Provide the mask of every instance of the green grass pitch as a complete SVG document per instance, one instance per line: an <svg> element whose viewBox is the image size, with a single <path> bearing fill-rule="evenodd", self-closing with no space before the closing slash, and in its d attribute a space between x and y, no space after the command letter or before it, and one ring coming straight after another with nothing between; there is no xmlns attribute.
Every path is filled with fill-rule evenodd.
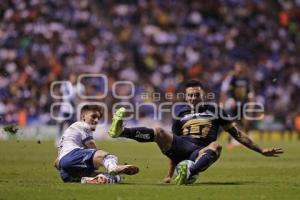
<svg viewBox="0 0 300 200"><path fill-rule="evenodd" d="M167 167L167 160L160 152L155 144L141 144L131 141L101 141L97 143L101 148L117 155L120 159L120 163L131 163L140 166L140 173L135 176L126 176L123 184L109 185L93 185L65 184L61 182L57 172L52 166L52 162L56 155L56 150L53 141L42 141L40 144L35 141L25 141L11 140L9 141L0 141L0 200L7 200L11 199L22 200L48 199L55 200L76 200L83 199L87 200L98 199L112 200L169 199L187 199L191 200L194 199L203 200L212 199L225 200L240 199L285 200L300 199L300 141L270 142L258 142L264 146L280 146L284 148L285 152L280 158L267 158L241 147L228 151L225 147L220 158L211 168L201 174L196 184L188 186L177 186L172 184L168 185L160 183L166 173Z"/></svg>

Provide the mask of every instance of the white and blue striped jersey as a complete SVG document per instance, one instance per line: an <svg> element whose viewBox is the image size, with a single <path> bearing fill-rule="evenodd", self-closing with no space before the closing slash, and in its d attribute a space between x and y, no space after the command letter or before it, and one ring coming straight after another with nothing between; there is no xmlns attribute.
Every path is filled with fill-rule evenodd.
<svg viewBox="0 0 300 200"><path fill-rule="evenodd" d="M84 143L89 140L94 138L93 137L93 132L90 127L90 125L85 122L81 121L77 121L65 130L60 140L58 148L58 154L59 152L58 158L59 160L64 156L73 150L79 148L85 148Z"/></svg>

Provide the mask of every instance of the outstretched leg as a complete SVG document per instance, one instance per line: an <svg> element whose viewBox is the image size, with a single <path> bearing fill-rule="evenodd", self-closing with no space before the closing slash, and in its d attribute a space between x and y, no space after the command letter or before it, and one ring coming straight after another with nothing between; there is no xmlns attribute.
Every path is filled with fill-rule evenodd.
<svg viewBox="0 0 300 200"><path fill-rule="evenodd" d="M176 176L174 180L176 184L180 185L184 184L188 184L189 180L200 172L204 171L216 161L219 157L222 149L221 145L215 142L212 142L206 147L194 153L196 153L196 159L193 152L190 158L190 160L195 160L194 164L190 166L185 162L179 163L177 176Z"/></svg>
<svg viewBox="0 0 300 200"><path fill-rule="evenodd" d="M139 142L156 142L162 152L165 152L171 148L172 143L173 139L173 135L172 134L167 132L160 128L155 128L155 129L143 127L125 128L123 126L123 118L126 112L126 109L122 107L122 108L118 109L114 115L113 118L112 124L109 130L109 135L114 138L119 137L123 137L135 140Z"/></svg>
<svg viewBox="0 0 300 200"><path fill-rule="evenodd" d="M190 169L191 176L192 176L206 170L212 164L218 159L221 153L222 147L221 145L215 142L212 142L206 147L202 149L198 152L198 155L195 161L195 163Z"/></svg>
<svg viewBox="0 0 300 200"><path fill-rule="evenodd" d="M118 158L114 155L110 154L107 152L101 150L97 150L94 155L93 158L93 162L94 168L98 169L101 166L103 166L107 169L109 174L122 174L133 175L139 172L139 168L133 165L118 165Z"/></svg>

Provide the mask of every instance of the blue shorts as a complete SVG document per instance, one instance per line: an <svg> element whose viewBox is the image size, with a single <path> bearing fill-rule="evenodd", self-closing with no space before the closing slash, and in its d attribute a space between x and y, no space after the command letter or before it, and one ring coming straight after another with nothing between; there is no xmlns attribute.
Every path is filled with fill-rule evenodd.
<svg viewBox="0 0 300 200"><path fill-rule="evenodd" d="M92 149L82 149L78 148L73 150L61 158L60 163L59 161L60 173L61 177L64 182L79 182L81 178L85 176L89 176L93 173L95 169L93 163L93 157L95 153L98 150Z"/></svg>
<svg viewBox="0 0 300 200"><path fill-rule="evenodd" d="M183 138L179 136L175 135L173 135L173 140L171 148L167 151L163 153L168 157L176 164L184 160L190 160L195 161L198 156L198 151L205 147L203 146L199 146L190 141L186 140Z"/></svg>

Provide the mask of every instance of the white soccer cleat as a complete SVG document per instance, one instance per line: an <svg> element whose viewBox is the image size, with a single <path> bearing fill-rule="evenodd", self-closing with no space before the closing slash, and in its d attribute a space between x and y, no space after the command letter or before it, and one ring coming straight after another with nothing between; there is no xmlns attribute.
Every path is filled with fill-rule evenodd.
<svg viewBox="0 0 300 200"><path fill-rule="evenodd" d="M101 174L98 175L94 177L82 177L81 180L81 184L101 184L99 185L104 184L113 184L121 182L121 177L118 175Z"/></svg>

